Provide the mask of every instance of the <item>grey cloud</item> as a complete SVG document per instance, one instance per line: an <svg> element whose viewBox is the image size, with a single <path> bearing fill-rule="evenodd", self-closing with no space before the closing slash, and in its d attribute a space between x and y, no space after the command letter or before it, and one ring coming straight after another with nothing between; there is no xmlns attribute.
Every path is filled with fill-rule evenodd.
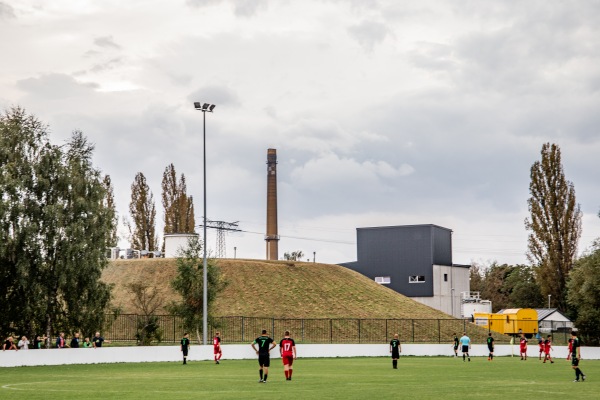
<svg viewBox="0 0 600 400"><path fill-rule="evenodd" d="M192 102L198 101L202 102L206 102L220 106L231 106L236 107L240 105L240 101L238 95L231 89L225 86L206 86L193 92L188 96L188 100Z"/></svg>
<svg viewBox="0 0 600 400"><path fill-rule="evenodd" d="M88 94L90 92L99 87L99 85L92 83L80 83L68 74L51 74L43 75L37 78L29 78L17 81L17 87L31 94L49 98L65 98Z"/></svg>
<svg viewBox="0 0 600 400"><path fill-rule="evenodd" d="M92 72L100 72L113 69L121 65L122 63L122 59L121 57L117 57L110 60L106 62L94 65L90 70Z"/></svg>
<svg viewBox="0 0 600 400"><path fill-rule="evenodd" d="M10 5L4 2L0 2L0 21L1 19L5 19L7 20L12 18L16 18L16 15L13 7Z"/></svg>
<svg viewBox="0 0 600 400"><path fill-rule="evenodd" d="M365 21L348 29L349 34L368 52L373 51L374 47L384 41L386 37L390 34L390 30L382 23L374 21Z"/></svg>
<svg viewBox="0 0 600 400"><path fill-rule="evenodd" d="M121 46L117 44L114 40L112 36L102 36L104 37L99 37L94 39L94 44L99 47L105 48L116 49L121 49Z"/></svg>
<svg viewBox="0 0 600 400"><path fill-rule="evenodd" d="M267 2L264 0L237 0L233 2L234 8L234 13L236 16L249 17L256 15L259 10L267 7Z"/></svg>

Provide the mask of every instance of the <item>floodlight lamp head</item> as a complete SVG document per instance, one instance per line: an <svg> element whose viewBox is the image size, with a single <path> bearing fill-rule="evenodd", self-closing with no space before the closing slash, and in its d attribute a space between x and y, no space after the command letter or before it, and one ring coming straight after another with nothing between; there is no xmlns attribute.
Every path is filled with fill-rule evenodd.
<svg viewBox="0 0 600 400"><path fill-rule="evenodd" d="M206 111L208 109L209 105L208 103L203 103L202 107L202 111Z"/></svg>
<svg viewBox="0 0 600 400"><path fill-rule="evenodd" d="M215 106L213 103L211 106L210 104L209 112L212 112L215 107Z"/></svg>
<svg viewBox="0 0 600 400"><path fill-rule="evenodd" d="M194 102L194 105L195 109L200 110L201 108L201 103L199 102Z"/></svg>

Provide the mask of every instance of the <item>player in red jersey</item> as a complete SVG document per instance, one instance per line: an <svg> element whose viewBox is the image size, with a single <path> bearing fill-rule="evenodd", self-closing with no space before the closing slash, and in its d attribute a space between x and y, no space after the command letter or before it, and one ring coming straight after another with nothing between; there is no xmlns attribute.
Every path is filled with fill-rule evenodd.
<svg viewBox="0 0 600 400"><path fill-rule="evenodd" d="M220 332L216 332L215 335L213 339L214 357L215 364L220 364L219 360L221 359L222 355L221 345Z"/></svg>
<svg viewBox="0 0 600 400"><path fill-rule="evenodd" d="M542 337L539 337L538 341L539 349L539 360L542 360L542 355L544 352L545 344L544 346L544 341Z"/></svg>
<svg viewBox="0 0 600 400"><path fill-rule="evenodd" d="M296 359L296 352L295 341L290 336L290 332L285 330L284 337L279 344L280 348L280 352L282 359L284 367L284 373L287 380L292 380L293 360Z"/></svg>
<svg viewBox="0 0 600 400"><path fill-rule="evenodd" d="M568 354L566 360L570 360L571 359L572 347L573 343L573 339L569 338L568 343Z"/></svg>
<svg viewBox="0 0 600 400"><path fill-rule="evenodd" d="M527 342L528 342L525 336L525 334L521 334L520 343L520 352L521 360L527 360Z"/></svg>
<svg viewBox="0 0 600 400"><path fill-rule="evenodd" d="M545 355L543 363L546 363L547 360L550 360L551 363L555 363L554 362L551 357L550 353L552 348L552 336L550 335L548 335L546 340L544 342L544 351Z"/></svg>

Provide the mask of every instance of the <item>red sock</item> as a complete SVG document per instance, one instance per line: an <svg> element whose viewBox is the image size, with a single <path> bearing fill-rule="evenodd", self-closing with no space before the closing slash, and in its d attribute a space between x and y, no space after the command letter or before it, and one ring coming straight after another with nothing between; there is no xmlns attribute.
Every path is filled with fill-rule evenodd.
<svg viewBox="0 0 600 400"><path fill-rule="evenodd" d="M285 373L285 377L288 378L289 378L289 372L290 371L286 370L283 372Z"/></svg>
<svg viewBox="0 0 600 400"><path fill-rule="evenodd" d="M292 371L294 370L290 369L288 370L289 378L293 377L292 376Z"/></svg>

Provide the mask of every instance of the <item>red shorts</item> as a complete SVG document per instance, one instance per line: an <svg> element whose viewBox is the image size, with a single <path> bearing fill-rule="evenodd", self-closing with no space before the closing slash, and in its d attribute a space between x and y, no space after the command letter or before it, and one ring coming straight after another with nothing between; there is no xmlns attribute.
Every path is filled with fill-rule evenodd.
<svg viewBox="0 0 600 400"><path fill-rule="evenodd" d="M526 347L521 347L520 350L521 353L526 353L527 349Z"/></svg>
<svg viewBox="0 0 600 400"><path fill-rule="evenodd" d="M293 363L293 355L286 355L282 356L282 361L284 365L289 365L290 367Z"/></svg>
<svg viewBox="0 0 600 400"><path fill-rule="evenodd" d="M221 354L222 352L221 353L221 348L219 347L214 347L214 354Z"/></svg>

